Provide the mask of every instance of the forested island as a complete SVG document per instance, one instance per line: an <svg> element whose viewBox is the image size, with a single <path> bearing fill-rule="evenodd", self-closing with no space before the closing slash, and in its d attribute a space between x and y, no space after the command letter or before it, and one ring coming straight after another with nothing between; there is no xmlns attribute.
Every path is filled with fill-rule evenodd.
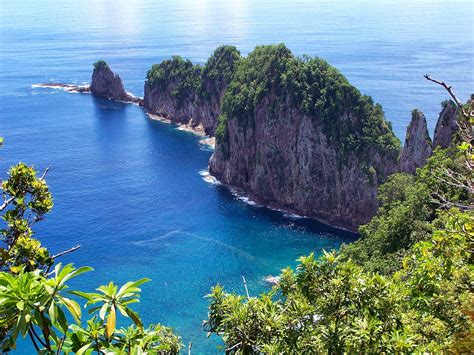
<svg viewBox="0 0 474 355"><path fill-rule="evenodd" d="M266 294L257 297L228 293L219 285L210 290L208 319L204 321L204 331L221 336L226 345L225 353L258 354L330 352L470 352L474 346L473 299L471 289L473 278L473 177L472 125L474 121L474 95L465 103L460 102L450 86L427 75L428 83L442 86L450 99L444 102L432 141L429 135L424 114L414 109L403 148L385 117L381 106L352 86L339 71L320 58L294 56L288 48L281 45L259 46L245 58L232 46L220 46L202 67L177 56L155 65L148 71L143 100L127 93L121 81L102 60L95 64L90 92L110 99L141 104L147 112L196 129L216 138L216 147L209 164L210 172L225 184L235 187L262 203L320 219L336 226L360 232L360 240L336 250L325 251L319 259L313 254L300 258L298 268L283 270L277 285ZM90 270L61 264L33 236L32 224L43 219L54 205L44 175L38 176L32 167L21 163L10 170L8 179L2 183L4 220L0 281L0 331L3 351L14 349L18 336L28 336L38 351L90 353L123 352L178 353L183 347L180 337L169 328L158 324L145 327L130 305L138 300L141 285L146 279L127 283L120 288L113 283L99 288L97 293L73 292L72 298L64 291L70 279ZM117 316L129 319L130 327L117 329ZM82 314L77 299L83 299L90 318Z"/></svg>

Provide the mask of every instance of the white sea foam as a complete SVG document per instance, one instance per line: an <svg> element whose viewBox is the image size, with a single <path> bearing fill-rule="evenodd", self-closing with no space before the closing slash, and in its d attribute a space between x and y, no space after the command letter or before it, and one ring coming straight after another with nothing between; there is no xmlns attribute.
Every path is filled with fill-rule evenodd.
<svg viewBox="0 0 474 355"><path fill-rule="evenodd" d="M211 184L216 185L221 185L221 184L214 176L210 175L209 171L207 170L202 170L200 171L199 172L200 177L201 176L203 180Z"/></svg>
<svg viewBox="0 0 474 355"><path fill-rule="evenodd" d="M70 93L80 93L79 90L81 89L85 89L89 86L85 85L81 86L82 85L62 84L52 83L50 84L33 84L32 83L31 88L45 88L50 89L61 90ZM84 93L89 93L87 92L81 92Z"/></svg>
<svg viewBox="0 0 474 355"><path fill-rule="evenodd" d="M248 196L244 195L236 189L230 188L231 193L239 200L251 206L260 207L265 207L271 210L282 213L283 217L290 219L304 219L309 217L305 217L307 216L297 214L281 208L274 208L267 206L263 206L254 201L250 198Z"/></svg>
<svg viewBox="0 0 474 355"><path fill-rule="evenodd" d="M261 207L255 201L251 200L248 196L244 195L237 190L232 188L230 188L230 191L235 198L242 202L251 206L256 206Z"/></svg>
<svg viewBox="0 0 474 355"><path fill-rule="evenodd" d="M243 202L251 206L257 206L258 204L254 201L249 198L250 197L243 196L237 196L237 200L238 199Z"/></svg>
<svg viewBox="0 0 474 355"><path fill-rule="evenodd" d="M231 187L229 189L233 196L238 200L250 206L257 207L264 207L253 200L248 196L244 195L241 191ZM290 219L304 219L308 217L294 213L284 209L265 206L271 210L276 211L282 213L283 217ZM221 185L221 182L211 175L208 170L200 170L199 173L203 180L211 184L217 185Z"/></svg>
<svg viewBox="0 0 474 355"><path fill-rule="evenodd" d="M193 238L217 245L220 248L226 249L254 263L259 263L266 264L266 261L257 256L251 254L235 246L225 242L211 238L192 233L177 229L178 230L173 230L161 235L151 238L133 242L134 245L147 247L147 246L156 244L157 242L161 242L167 239L178 237L181 238Z"/></svg>
<svg viewBox="0 0 474 355"><path fill-rule="evenodd" d="M161 235L160 235L156 237L142 240L133 242L133 244L138 245L144 245L157 242L158 241L169 238L170 236L182 233L182 231L180 230L174 230Z"/></svg>
<svg viewBox="0 0 474 355"><path fill-rule="evenodd" d="M294 219L302 219L307 217L300 215L293 213L288 212L284 212L283 215L284 217Z"/></svg>
<svg viewBox="0 0 474 355"><path fill-rule="evenodd" d="M264 278L265 283L266 283L270 285L278 285L279 281L280 283L280 277L278 276L274 276L270 275Z"/></svg>

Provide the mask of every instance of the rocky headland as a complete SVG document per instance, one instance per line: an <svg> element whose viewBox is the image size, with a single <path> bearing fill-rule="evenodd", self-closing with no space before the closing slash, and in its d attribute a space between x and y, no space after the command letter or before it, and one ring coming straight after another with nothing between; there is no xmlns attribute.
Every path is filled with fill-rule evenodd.
<svg viewBox="0 0 474 355"><path fill-rule="evenodd" d="M215 145L215 150L209 162L209 172L221 182L245 194L258 203L319 219L334 226L354 231L371 219L378 207L377 194L378 187L391 174L396 172L415 173L417 168L423 166L436 147L448 148L457 130L456 107L453 102L445 102L437 123L433 143L429 137L425 116L415 109L408 127L403 150L380 106L368 96L362 94L336 69L323 60L306 56L296 58L284 44L257 47L245 58L234 46L220 46L202 67L178 56L154 65L148 72L142 99L127 93L119 76L113 73L105 61L95 62L90 87L61 84L42 84L49 87L56 85L68 91L87 92L113 100L138 104L143 107L151 119L177 124L180 128L206 137L204 144Z"/></svg>
<svg viewBox="0 0 474 355"><path fill-rule="evenodd" d="M319 58L297 58L283 45L258 47L242 61L234 78L224 96L215 152L210 161L210 172L224 183L241 189L263 204L271 205L323 220L333 225L355 231L358 226L370 220L377 208L377 186L397 169L400 144L384 117L380 105L374 104L370 97L362 95L334 68Z"/></svg>
<svg viewBox="0 0 474 355"><path fill-rule="evenodd" d="M445 149L450 147L454 135L458 132L459 128L457 124L457 109L455 103L449 100L442 103L442 110L440 113L435 129L433 141L433 148L440 147Z"/></svg>

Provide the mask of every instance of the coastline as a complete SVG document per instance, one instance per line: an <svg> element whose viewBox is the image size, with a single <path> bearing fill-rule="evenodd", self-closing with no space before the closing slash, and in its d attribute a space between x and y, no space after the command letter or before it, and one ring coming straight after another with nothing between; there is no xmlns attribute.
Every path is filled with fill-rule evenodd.
<svg viewBox="0 0 474 355"><path fill-rule="evenodd" d="M168 124L173 124L177 126L176 128L177 130L189 132L196 135L200 137L199 143L202 145L207 146L212 149L215 149L215 137L211 137L206 134L202 125L192 126L191 124L187 124L175 122L165 117L147 112L145 112L149 119L161 122Z"/></svg>
<svg viewBox="0 0 474 355"><path fill-rule="evenodd" d="M32 83L31 88L44 88L57 89L65 91L71 93L91 93L89 85L84 85L66 84L55 82L51 82L53 83L47 83L33 84Z"/></svg>
<svg viewBox="0 0 474 355"><path fill-rule="evenodd" d="M248 205L255 207L267 208L282 213L283 217L291 219L311 219L330 227L336 229L354 234L359 234L355 230L334 224L320 217L306 215L300 211L289 208L283 208L277 204L269 202L264 202L256 196L236 187L222 183L218 178L211 174L208 169L199 173L205 182L212 184L225 186L235 198ZM213 150L215 149L215 137L211 137L206 134L202 125L193 126L190 124L175 122L168 118L155 114L150 113L143 109L149 120L159 121L163 123L176 125L176 129L194 134L200 137L199 143ZM79 93L92 94L88 85L81 86L72 84L54 83L45 83L43 84L32 84L31 87L38 88L48 88L64 90L69 93ZM132 94L127 92L128 95L133 98L133 101L108 100L129 104L141 105L135 101L140 100L142 103L142 98L137 97Z"/></svg>
<svg viewBox="0 0 474 355"><path fill-rule="evenodd" d="M254 207L271 209L270 210L282 213L282 216L289 219L308 219L316 221L329 227L335 229L356 235L360 234L355 230L334 224L322 218L315 216L303 214L301 211L289 208L283 208L277 204L269 202L264 202L254 195L234 186L226 184L221 181L215 176L210 173L209 170L204 170L199 172L203 180L209 184L225 186L235 198L247 205Z"/></svg>

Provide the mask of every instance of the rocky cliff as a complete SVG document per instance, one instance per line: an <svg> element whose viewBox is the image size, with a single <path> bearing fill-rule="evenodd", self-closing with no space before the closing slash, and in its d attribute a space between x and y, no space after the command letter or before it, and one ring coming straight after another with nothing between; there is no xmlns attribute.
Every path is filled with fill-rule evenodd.
<svg viewBox="0 0 474 355"><path fill-rule="evenodd" d="M241 189L258 201L322 219L334 225L354 230L360 225L369 221L377 209L377 186L390 174L398 169L399 144L383 114L381 107L355 89L339 72L321 59L305 57L296 59L284 45L258 47L240 62L232 81L226 91L222 103L222 111L216 131L217 147L210 161L210 172L224 183Z"/></svg>
<svg viewBox="0 0 474 355"><path fill-rule="evenodd" d="M148 72L143 103L146 110L177 123L203 128L207 134L215 136L218 143L209 163L209 172L226 184L237 188L261 203L321 219L333 225L353 230L370 220L377 210L377 187L392 173L400 171L412 174L427 161L433 150L424 115L415 109L407 132L405 146L400 157L400 143L393 133L389 122L385 120L381 106L362 94L347 81L342 74L321 59L307 57L297 58L283 45L259 46L244 59L233 46L219 46L203 67L177 56L153 66ZM95 64L90 90L95 94L115 100L130 101L139 100L126 92L119 76L114 74L105 62L100 61ZM455 105L450 101L443 105L436 128L433 146L449 147L457 130Z"/></svg>
<svg viewBox="0 0 474 355"><path fill-rule="evenodd" d="M169 119L174 122L195 126L201 125L207 134L213 135L216 128L223 94L231 80L237 64L240 59L240 54L234 46L220 46L213 54L204 66L195 65L190 61L174 55L171 59L155 65L148 71L144 89L144 106L149 113L156 114Z"/></svg>
<svg viewBox="0 0 474 355"><path fill-rule="evenodd" d="M95 63L90 87L90 91L95 95L118 101L141 103L141 99L134 96L126 92L121 79L119 75L113 73L105 61L100 60Z"/></svg>
<svg viewBox="0 0 474 355"><path fill-rule="evenodd" d="M432 150L432 143L428 132L426 119L422 112L415 110L412 113L412 118L406 132L405 143L400 159L400 170L405 173L414 174L417 168L421 167L425 164L427 159L431 156Z"/></svg>
<svg viewBox="0 0 474 355"><path fill-rule="evenodd" d="M434 134L433 143L433 148L439 147L443 148L447 148L451 146L452 139L454 134L458 131L457 118L457 112L456 105L451 101L443 101L443 107L436 125Z"/></svg>

